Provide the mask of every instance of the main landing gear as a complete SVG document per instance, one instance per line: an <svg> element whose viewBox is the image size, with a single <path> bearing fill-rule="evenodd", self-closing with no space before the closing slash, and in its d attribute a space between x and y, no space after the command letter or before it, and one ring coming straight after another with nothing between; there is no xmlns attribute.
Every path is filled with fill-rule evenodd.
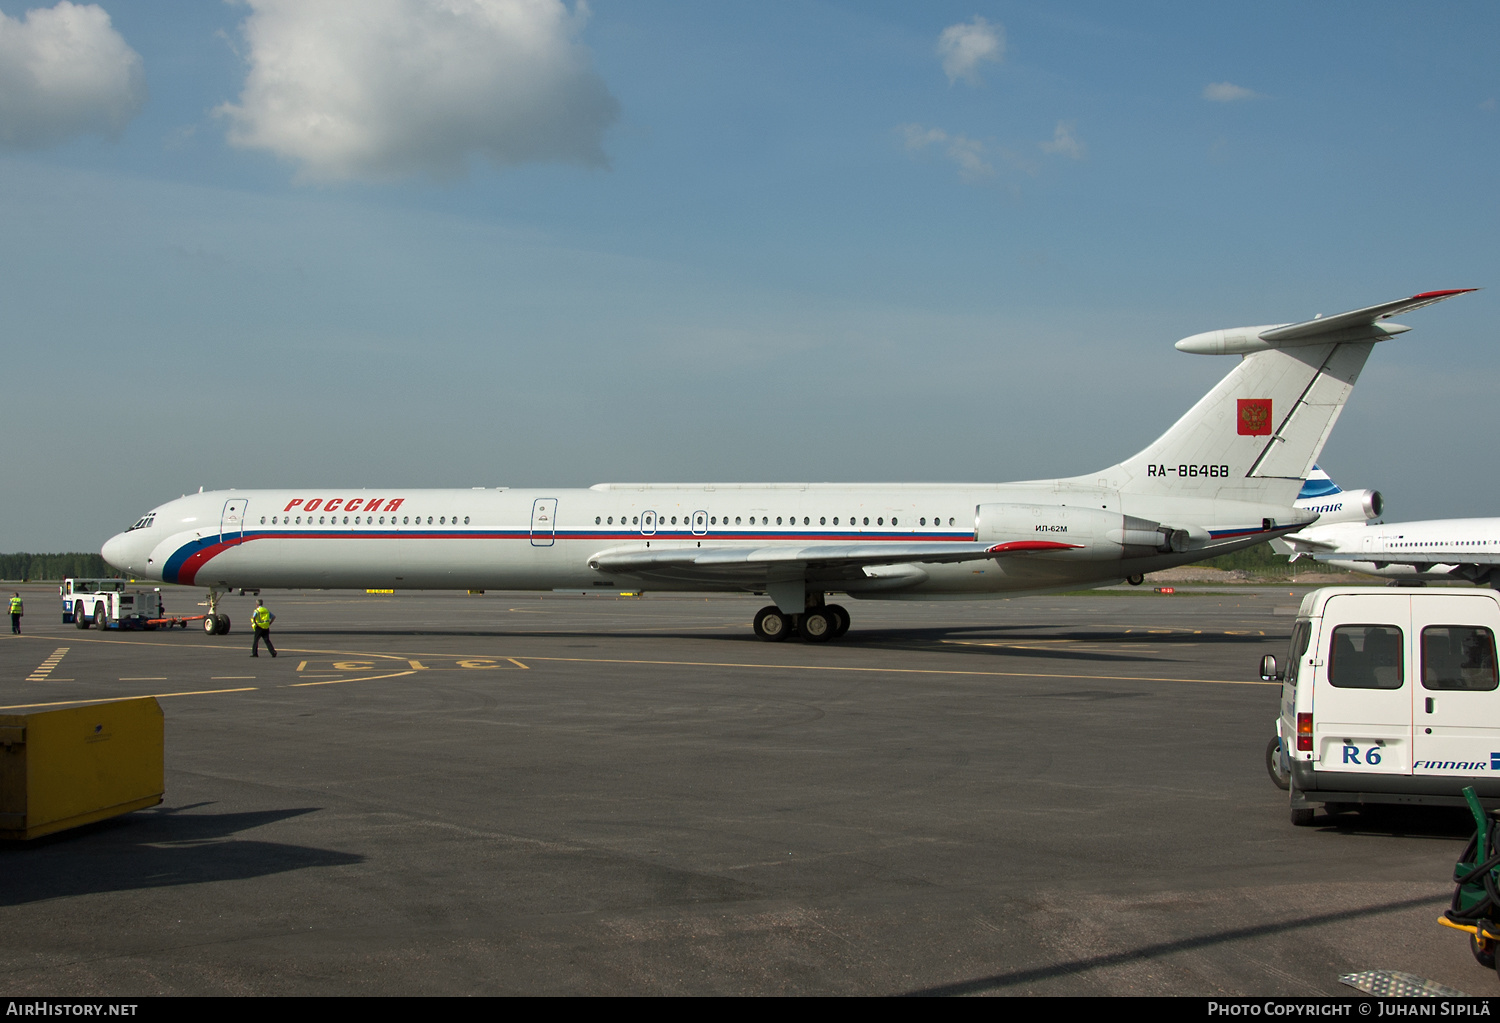
<svg viewBox="0 0 1500 1023"><path fill-rule="evenodd" d="M801 614L785 614L773 605L761 609L756 615L754 621L754 630L757 636L766 641L779 642L785 640L795 632L800 634L804 641L817 643L826 642L844 635L850 627L850 615L840 604L810 606Z"/></svg>

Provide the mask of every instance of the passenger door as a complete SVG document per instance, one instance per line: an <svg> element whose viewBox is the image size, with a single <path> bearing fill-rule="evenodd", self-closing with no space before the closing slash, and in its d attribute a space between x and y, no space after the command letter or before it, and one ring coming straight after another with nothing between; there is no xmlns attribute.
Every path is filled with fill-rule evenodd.
<svg viewBox="0 0 1500 1023"><path fill-rule="evenodd" d="M228 544L237 544L241 542L243 534L243 529L248 502L244 499L231 499L225 503L221 517L221 523L220 542Z"/></svg>
<svg viewBox="0 0 1500 1023"><path fill-rule="evenodd" d="M534 501L531 523L530 539L533 546L545 547L552 546L555 540L555 522L558 499L538 499Z"/></svg>
<svg viewBox="0 0 1500 1023"><path fill-rule="evenodd" d="M1408 651L1411 626L1411 598L1405 595L1362 594L1332 597L1326 603L1318 642L1317 685L1313 700L1314 744L1320 771L1378 774L1410 774L1412 759L1412 668Z"/></svg>
<svg viewBox="0 0 1500 1023"><path fill-rule="evenodd" d="M1500 761L1500 743L1496 742L1497 725L1500 721L1500 678L1497 674L1494 601L1486 596L1444 596L1442 600L1413 600L1413 640L1420 672L1414 711L1414 773L1418 775L1470 775L1478 771L1491 772L1493 762Z"/></svg>

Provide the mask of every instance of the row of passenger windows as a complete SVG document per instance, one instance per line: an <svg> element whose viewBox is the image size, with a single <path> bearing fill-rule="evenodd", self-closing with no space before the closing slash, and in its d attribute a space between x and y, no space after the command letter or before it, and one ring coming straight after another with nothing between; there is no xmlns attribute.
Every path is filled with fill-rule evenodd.
<svg viewBox="0 0 1500 1023"><path fill-rule="evenodd" d="M1453 542L1445 541L1398 543L1391 543L1391 547L1397 549L1409 549L1439 547L1458 547L1481 546L1492 543L1492 541L1476 540Z"/></svg>
<svg viewBox="0 0 1500 1023"><path fill-rule="evenodd" d="M871 525L871 519L867 515L862 518L852 516L847 519L847 525ZM596 516L595 525L614 525L616 520L614 516ZM741 515L733 518L733 525L757 525L756 516L748 516L748 523L743 523ZM677 525L679 516L663 516L658 520L661 525ZM628 524L639 525L641 520L639 515L629 517ZM769 525L771 520L769 516L760 516L759 525ZM796 516L790 516L785 523L794 526L798 524ZM718 516L709 516L709 525L719 525ZM934 517L931 524L936 527L943 525L940 517ZM884 525L886 519L882 516L876 516L875 525ZM810 516L803 516L801 522L804 526L812 524ZM829 525L827 516L818 518L818 525ZM892 515L890 525L899 525L899 518ZM925 516L919 519L919 525L926 526L929 522ZM682 516L682 524L689 525L691 516ZM776 516L774 524L783 525L783 516ZM627 517L623 515L619 517L619 524L627 525ZM834 516L831 524L836 526L840 524L840 517ZM955 518L949 517L947 524L952 527L955 523ZM729 517L725 516L722 525L730 525ZM702 525L701 516L698 525Z"/></svg>
<svg viewBox="0 0 1500 1023"><path fill-rule="evenodd" d="M1421 679L1424 690L1494 691L1500 683L1497 673L1494 637L1488 627L1450 626L1426 626L1421 632ZM1401 689L1404 683L1403 632L1395 625L1344 625L1334 629L1328 668L1330 685L1340 688Z"/></svg>
<svg viewBox="0 0 1500 1023"><path fill-rule="evenodd" d="M341 522L339 516L318 516L315 522L313 516L307 515L306 524L327 524L334 525L351 523L351 516L343 516ZM387 524L387 516L376 516L352 516L353 525L361 525ZM304 515L292 516L271 516L269 521L271 525L303 524ZM450 517L440 515L435 523L441 525L449 524ZM412 517L404 516L399 520L401 525L412 524ZM393 526L398 524L396 516L391 515L389 524ZM430 525L434 524L434 516L427 516L425 524ZM415 519L415 524L422 525L424 520L418 515ZM452 516L451 524L457 525L459 520L457 516ZM267 524L267 518L263 515L260 520L262 525ZM466 515L462 521L467 525L471 519Z"/></svg>
<svg viewBox="0 0 1500 1023"><path fill-rule="evenodd" d="M332 525L351 524L350 516L318 516L306 515L306 524ZM365 516L355 515L351 519L354 525L387 525L387 516ZM304 515L292 516L270 516L269 521L271 525L304 524ZM850 516L847 521L848 525L871 525L871 519L867 515L860 519ZM615 516L602 517L596 515L595 524L615 524ZM662 525L679 523L676 515L659 519ZM450 517L438 516L435 524L442 525L449 524ZM629 525L640 525L640 515L629 517ZM402 516L399 525L413 524L411 516ZM759 525L769 525L771 520L769 516L760 516ZM709 516L709 525L720 525L718 516ZM886 522L884 516L877 516L874 524L883 526ZM932 526L939 527L944 525L939 517L933 517ZM785 524L797 526L797 518L792 515ZM803 516L801 525L811 525L811 516ZM734 525L746 524L739 515L732 520ZM827 517L819 517L818 525L829 525ZM899 518L892 515L890 523L893 527L899 524ZM389 517L389 524L393 526L398 524L396 515ZM425 524L434 525L434 516L426 516ZM691 516L682 516L682 524L690 525ZM749 516L748 525L757 525L756 516ZM783 525L785 517L777 516L774 524ZM928 518L921 517L918 525L928 526ZM836 526L840 524L840 517L834 516L831 523ZM414 524L423 525L422 516L416 516ZM618 517L621 525L628 523L625 515ZM459 517L453 515L450 522L455 525L459 523ZM268 517L262 516L259 522L263 525L268 524ZM470 516L464 516L461 522L466 525L470 523ZM955 525L955 518L951 517L946 521L949 526ZM730 525L729 517L725 515L723 525Z"/></svg>

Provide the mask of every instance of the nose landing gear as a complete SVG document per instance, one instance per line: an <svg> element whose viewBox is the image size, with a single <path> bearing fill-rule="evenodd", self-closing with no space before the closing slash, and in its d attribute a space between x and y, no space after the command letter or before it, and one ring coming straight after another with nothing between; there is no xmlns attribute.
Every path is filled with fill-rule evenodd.
<svg viewBox="0 0 1500 1023"><path fill-rule="evenodd" d="M203 625L205 634L210 636L229 634L231 627L231 621L228 615L217 612L218 602L222 595L218 590L210 587L207 603L209 613L203 617Z"/></svg>

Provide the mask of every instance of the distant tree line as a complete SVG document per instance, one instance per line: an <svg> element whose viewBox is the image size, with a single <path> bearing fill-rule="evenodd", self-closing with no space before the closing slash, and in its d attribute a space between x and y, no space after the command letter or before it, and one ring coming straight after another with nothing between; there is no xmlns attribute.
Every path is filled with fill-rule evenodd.
<svg viewBox="0 0 1500 1023"><path fill-rule="evenodd" d="M0 579L20 581L49 581L72 577L112 577L120 574L106 563L99 553L22 553L0 554Z"/></svg>

